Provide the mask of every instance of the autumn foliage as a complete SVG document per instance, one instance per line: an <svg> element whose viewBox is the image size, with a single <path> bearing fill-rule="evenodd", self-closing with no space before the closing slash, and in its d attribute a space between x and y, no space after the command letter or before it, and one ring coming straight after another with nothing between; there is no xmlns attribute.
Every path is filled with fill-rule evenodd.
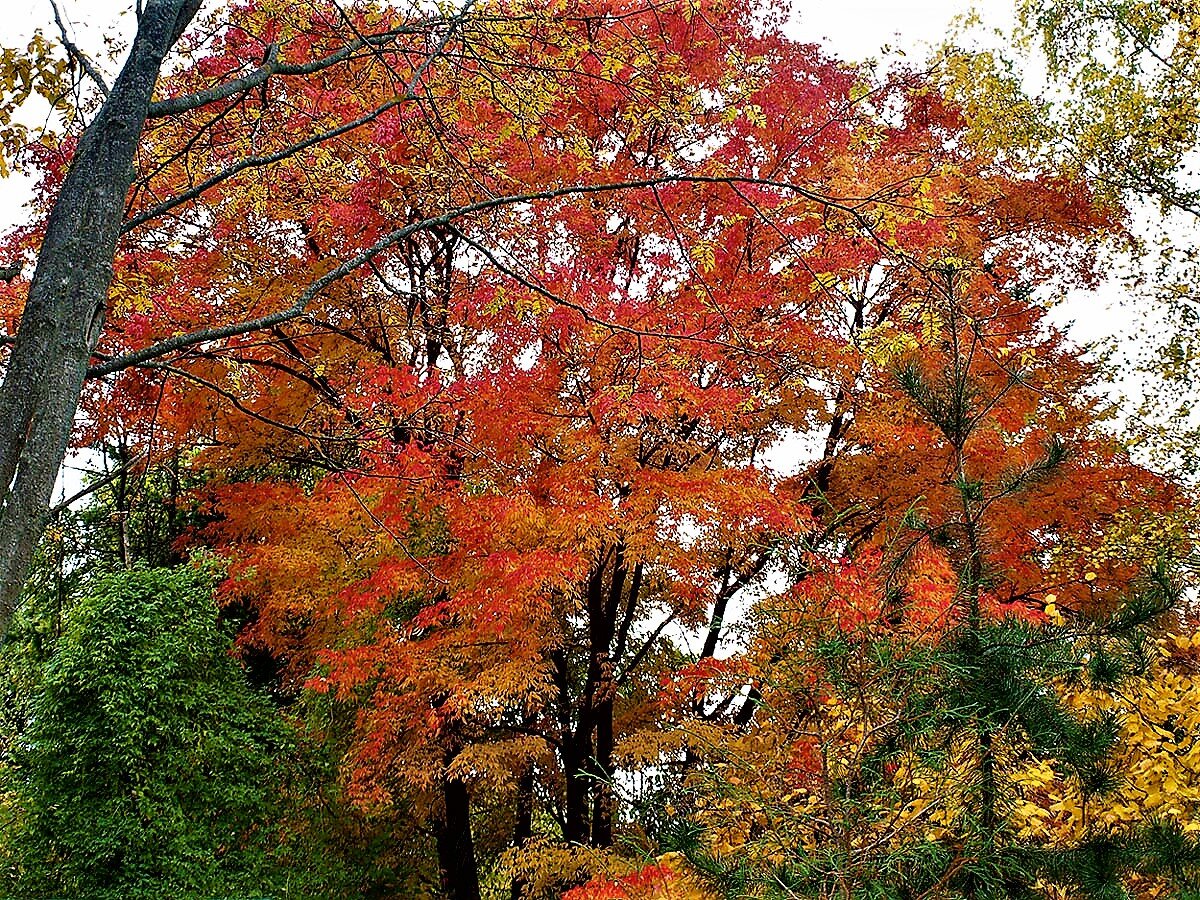
<svg viewBox="0 0 1200 900"><path fill-rule="evenodd" d="M220 594L244 658L267 670L283 715L337 754L337 801L366 821L402 816L430 853L415 882L450 896L617 898L767 896L794 874L795 896L982 896L1016 852L1063 851L1173 822L1186 844L1196 826L1194 639L1172 604L1175 560L1190 548L1185 489L1135 463L1108 427L1101 369L1050 322L1043 301L1054 285L1092 282L1094 245L1123 224L1082 182L1049 177L966 139L970 124L920 71L877 75L785 38L771 12L744 2L491 4L474 11L429 65L431 29L393 7L253 0L213 15L160 87L163 96L206 88L272 53L295 64L335 53L351 33L392 35L336 65L150 126L97 362L137 360L91 388L81 445L121 440L155 465L174 458L195 476L176 552L210 547L228 566ZM999 634L1053 650L997 662L1061 700L995 715L984 704L978 667ZM1128 775L1118 784L1091 784L1038 741L1094 728L1097 715L1114 724L1110 742L1096 736L1096 770ZM245 334L212 336L151 360L135 354L170 339L296 305L304 314ZM1172 876L1144 865L1118 874L1139 897L1164 896ZM1049 864L1021 890L1075 897ZM1121 678L1077 677L1110 642ZM48 196L72 147L41 150ZM1157 605L1119 619L1151 580ZM10 237L10 251L37 244L37 225ZM249 158L242 172L206 190L205 180ZM970 709L937 693L963 683ZM138 224L171 196L172 215ZM1021 716L1054 718L1043 736ZM3 297L15 315L19 281Z"/></svg>

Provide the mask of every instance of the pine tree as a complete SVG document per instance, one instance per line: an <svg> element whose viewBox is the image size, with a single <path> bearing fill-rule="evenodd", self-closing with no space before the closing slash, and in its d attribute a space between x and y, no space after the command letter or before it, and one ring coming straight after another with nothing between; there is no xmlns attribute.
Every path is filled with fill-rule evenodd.
<svg viewBox="0 0 1200 900"><path fill-rule="evenodd" d="M761 608L769 662L761 682L755 733L728 742L707 772L693 777L689 813L667 828L663 838L727 897L1007 898L1068 896L1104 899L1130 896L1131 879L1149 879L1164 891L1195 891L1200 847L1180 823L1145 814L1134 826L1114 828L1095 815L1124 784L1117 763L1125 722L1119 709L1069 703L1072 692L1118 693L1155 664L1151 635L1162 628L1181 601L1168 544L1114 603L1073 603L1060 611L1053 593L1006 603L1011 575L996 562L998 500L1023 497L1064 474L1072 459L1071 444L1055 436L1018 471L996 472L974 457L990 412L1028 377L1018 363L1000 379L981 374L973 361L986 351L985 318L969 316L960 288L967 278L956 260L931 272L927 317L939 324L925 353L893 371L902 394L940 436L952 498L935 518L913 505L880 559L830 565L809 552L796 589ZM901 585L917 557L935 550L954 566L946 614L916 621L921 610ZM1051 818L1055 801L1082 809L1081 821L1064 833L1037 835L1028 822ZM765 773L780 759L773 787Z"/></svg>

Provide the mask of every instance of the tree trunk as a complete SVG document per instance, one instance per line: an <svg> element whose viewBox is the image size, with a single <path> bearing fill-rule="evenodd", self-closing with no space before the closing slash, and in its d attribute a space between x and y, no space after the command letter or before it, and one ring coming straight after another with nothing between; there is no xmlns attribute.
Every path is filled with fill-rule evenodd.
<svg viewBox="0 0 1200 900"><path fill-rule="evenodd" d="M531 761L518 782L517 788L514 831L512 845L518 849L524 847L533 834L534 776L534 767ZM510 900L520 900L527 885L526 877L519 872L513 877L510 887Z"/></svg>
<svg viewBox="0 0 1200 900"><path fill-rule="evenodd" d="M481 896L470 822L470 798L465 785L460 781L447 778L443 786L444 804L444 817L437 834L437 848L443 893L449 900L480 900Z"/></svg>
<svg viewBox="0 0 1200 900"><path fill-rule="evenodd" d="M612 782L613 774L612 756L614 747L613 718L614 713L612 693L614 689L610 674L602 684L606 694L596 705L595 782L593 786L593 801L591 835L592 846L608 847L612 844L615 801Z"/></svg>
<svg viewBox="0 0 1200 900"><path fill-rule="evenodd" d="M592 782L589 763L592 753L592 723L590 710L585 708L580 713L580 721L575 731L564 734L562 752L565 781L565 825L564 838L569 844L586 845L590 840L590 830L588 816Z"/></svg>
<svg viewBox="0 0 1200 900"><path fill-rule="evenodd" d="M196 14L203 0L146 0L127 61L95 119L84 132L48 222L25 309L0 390L0 594L0 634L7 630L37 542L46 524L53 488L66 452L88 366L102 330L116 244L121 230L126 199L134 176L133 163L160 68L167 53Z"/></svg>

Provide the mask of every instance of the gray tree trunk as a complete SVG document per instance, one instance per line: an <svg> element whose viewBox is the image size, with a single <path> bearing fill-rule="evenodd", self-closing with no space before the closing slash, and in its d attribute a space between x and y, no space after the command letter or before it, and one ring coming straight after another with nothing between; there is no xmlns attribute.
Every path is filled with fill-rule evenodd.
<svg viewBox="0 0 1200 900"><path fill-rule="evenodd" d="M7 631L37 543L45 527L54 485L65 455L89 362L102 330L116 244L121 231L126 200L134 175L133 163L161 65L168 52L197 13L203 0L146 0L129 56L101 109L84 132L50 216L27 301L0 390L0 636Z"/></svg>

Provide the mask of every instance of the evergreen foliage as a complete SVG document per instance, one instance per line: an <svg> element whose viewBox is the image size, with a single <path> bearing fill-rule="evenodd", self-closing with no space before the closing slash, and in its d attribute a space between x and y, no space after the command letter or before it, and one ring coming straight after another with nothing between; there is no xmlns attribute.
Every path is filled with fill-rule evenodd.
<svg viewBox="0 0 1200 900"><path fill-rule="evenodd" d="M1118 693L1151 665L1147 642L1183 601L1168 558L1161 556L1111 612L1076 611L1069 623L1050 606L1044 621L984 609L985 600L1008 576L989 555L992 503L1059 476L1071 450L1057 435L1049 439L1044 456L1017 472L986 481L972 475L972 439L999 397L971 375L972 325L959 308L953 268L946 271L935 299L947 324L943 368L906 364L895 372L901 391L945 440L946 469L958 500L946 521L930 522L915 514L905 517L899 547L888 564L895 573L922 541L946 548L957 565L957 585L949 628L913 638L896 597L885 628L846 629L844 622L809 620L806 635L773 658L777 681L764 693L796 702L791 738L818 735L822 704L855 710L866 753L828 743L821 751L844 765L827 781L822 818L777 803L760 827L749 859L714 853L702 827L686 820L665 831L667 849L682 853L727 898L822 898L835 896L895 900L929 897L992 900L1067 896L1097 900L1128 898L1130 877L1155 875L1178 896L1193 896L1200 887L1200 844L1177 823L1149 816L1140 827L1116 831L1084 822L1083 834L1070 844L1031 839L1019 826L1022 786L1012 775L1024 762L1050 760L1057 777L1077 791L1081 805L1101 804L1122 785L1123 773L1113 768L1124 722L1112 709L1073 709L1066 699L1067 688ZM745 771L747 761L725 756L712 771L694 778L710 807L755 802L729 773ZM928 784L937 784L930 803L919 799ZM911 822L904 821L915 800L923 805ZM782 715L767 702L761 716Z"/></svg>

